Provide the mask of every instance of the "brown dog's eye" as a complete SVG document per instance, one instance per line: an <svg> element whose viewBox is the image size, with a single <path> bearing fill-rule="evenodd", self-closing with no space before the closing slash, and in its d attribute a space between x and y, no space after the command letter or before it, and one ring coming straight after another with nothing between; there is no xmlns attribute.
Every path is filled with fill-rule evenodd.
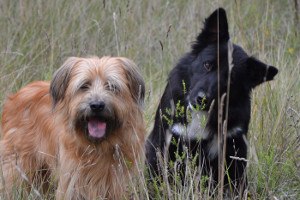
<svg viewBox="0 0 300 200"><path fill-rule="evenodd" d="M118 91L118 89L116 85L109 83L106 85L106 89L112 92L114 92Z"/></svg>
<svg viewBox="0 0 300 200"><path fill-rule="evenodd" d="M85 91L89 89L89 85L90 84L87 83L83 84L80 88L80 90Z"/></svg>
<svg viewBox="0 0 300 200"><path fill-rule="evenodd" d="M207 60L205 63L204 61L204 66L208 72L209 71L212 69L213 66L212 63L208 62Z"/></svg>

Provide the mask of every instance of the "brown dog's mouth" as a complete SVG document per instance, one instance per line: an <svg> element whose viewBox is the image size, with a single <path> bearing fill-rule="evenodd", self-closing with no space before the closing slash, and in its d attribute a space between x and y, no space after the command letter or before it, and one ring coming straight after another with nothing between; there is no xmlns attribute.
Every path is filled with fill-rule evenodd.
<svg viewBox="0 0 300 200"><path fill-rule="evenodd" d="M101 120L98 118L91 118L88 122L88 131L90 136L94 138L98 138L101 139L101 138L105 137L107 127L107 123L105 121Z"/></svg>

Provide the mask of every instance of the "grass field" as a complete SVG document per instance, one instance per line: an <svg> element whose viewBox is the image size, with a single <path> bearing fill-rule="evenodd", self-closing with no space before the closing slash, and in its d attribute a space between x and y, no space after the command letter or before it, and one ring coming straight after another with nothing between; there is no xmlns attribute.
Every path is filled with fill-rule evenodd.
<svg viewBox="0 0 300 200"><path fill-rule="evenodd" d="M279 69L279 73L274 81L263 84L255 89L252 94L252 117L248 134L249 140L249 165L248 169L249 189L253 199L300 199L300 103L300 21L299 0L279 0L254 0L250 1L216 0L209 1L189 0L153 0L149 1L133 0L98 0L82 1L54 0L46 1L14 0L10 1L0 0L0 111L2 110L7 94L14 93L27 84L36 80L50 80L53 73L63 62L68 56L81 56L96 55L100 57L106 55L127 57L135 61L139 67L146 83L145 116L147 123L147 135L151 130L153 123L155 111L165 86L168 73L184 53L190 50L190 46L201 29L203 20L216 8L222 7L226 9L232 41L243 47L249 55L253 55L267 63L273 65ZM158 195L162 199L192 199L209 198L195 188L185 188L177 190L170 186L166 191L162 186ZM134 199L147 199L149 193L146 182L140 177L131 183ZM28 199L40 199L33 191L28 195ZM46 194L43 198L52 199L54 194Z"/></svg>

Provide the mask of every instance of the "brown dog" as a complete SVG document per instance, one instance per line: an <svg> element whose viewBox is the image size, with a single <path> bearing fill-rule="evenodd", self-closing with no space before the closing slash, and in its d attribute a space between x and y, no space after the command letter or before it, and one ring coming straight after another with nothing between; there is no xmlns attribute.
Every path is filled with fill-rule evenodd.
<svg viewBox="0 0 300 200"><path fill-rule="evenodd" d="M143 117L141 108L144 97L144 82L134 63L128 59L119 57L87 58L78 58L72 57L67 60L60 69L56 71L51 82L35 82L21 89L17 94L9 96L4 106L2 118L2 138L0 142L0 154L2 161L3 181L0 181L0 187L10 196L14 186L19 187L24 182L24 175L28 178L26 182L39 187L39 183L43 183L43 187L47 189L49 183L54 178L57 184L56 199L121 199L125 193L128 176L132 175L144 151L145 133Z"/></svg>

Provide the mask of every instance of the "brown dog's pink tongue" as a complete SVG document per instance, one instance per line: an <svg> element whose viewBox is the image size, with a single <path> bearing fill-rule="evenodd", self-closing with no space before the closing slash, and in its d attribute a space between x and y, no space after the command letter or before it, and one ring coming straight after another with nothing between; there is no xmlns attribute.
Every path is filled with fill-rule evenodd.
<svg viewBox="0 0 300 200"><path fill-rule="evenodd" d="M88 126L89 134L93 137L97 138L101 138L105 135L106 129L106 122L99 121L98 119L92 119L88 122Z"/></svg>

